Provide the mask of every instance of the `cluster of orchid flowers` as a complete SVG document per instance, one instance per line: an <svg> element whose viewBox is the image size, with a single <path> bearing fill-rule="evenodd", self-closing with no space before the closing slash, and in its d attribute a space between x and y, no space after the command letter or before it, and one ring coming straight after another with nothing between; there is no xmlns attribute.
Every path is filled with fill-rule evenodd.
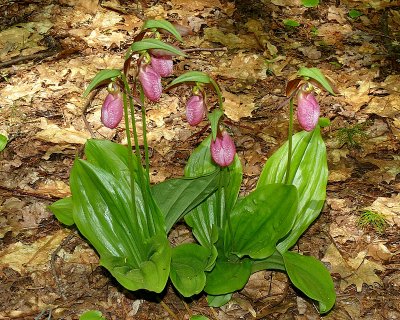
<svg viewBox="0 0 400 320"><path fill-rule="evenodd" d="M158 102L161 97L163 90L161 81L163 77L168 77L172 75L173 71L173 53L163 49L152 49L148 50L144 50L138 60L138 71L136 75L141 85L145 97L152 102ZM318 122L320 111L319 105L314 95L314 86L308 82L299 85L291 96L297 97L297 117L300 125L304 130L309 131L313 130ZM121 87L114 82L110 82L107 95L101 109L101 120L104 126L113 129L117 127L123 118L123 100ZM228 166L233 162L236 152L234 141L229 134L218 121L217 132L211 143L211 152L212 158L219 166L224 167ZM189 125L194 126L199 125L207 115L206 96L204 89L204 83L195 82L192 92L192 96L186 101L186 119ZM216 93L219 95L220 103L219 107L223 115L222 98L216 83L212 80Z"/></svg>

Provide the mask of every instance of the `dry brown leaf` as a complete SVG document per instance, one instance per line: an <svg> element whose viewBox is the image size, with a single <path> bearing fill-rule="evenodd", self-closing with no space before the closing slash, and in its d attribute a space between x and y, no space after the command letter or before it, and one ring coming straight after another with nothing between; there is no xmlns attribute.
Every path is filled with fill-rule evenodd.
<svg viewBox="0 0 400 320"><path fill-rule="evenodd" d="M393 94L383 97L373 97L369 104L363 111L369 114L375 114L384 117L395 118L399 119L400 115L400 94Z"/></svg>
<svg viewBox="0 0 400 320"><path fill-rule="evenodd" d="M4 250L0 252L0 269L7 267L11 268L20 273L26 271L43 270L44 267L49 265L51 254L60 244L65 237L71 232L67 229L61 229L54 233L43 237L32 243L24 243L20 242L14 243L9 246Z"/></svg>
<svg viewBox="0 0 400 320"><path fill-rule="evenodd" d="M326 44L330 45L341 44L343 41L345 37L349 36L349 35L352 31L352 29L350 25L346 24L342 25L334 23L327 23L318 28L318 36L323 38L323 40Z"/></svg>
<svg viewBox="0 0 400 320"><path fill-rule="evenodd" d="M372 257L376 260L388 261L394 254L389 251L389 250L382 241L377 242L369 244L367 248L368 250L368 256Z"/></svg>
<svg viewBox="0 0 400 320"><path fill-rule="evenodd" d="M359 252L356 258L344 259L338 250L332 243L328 248L322 261L330 263L331 267L331 273L337 273L341 275L340 285L341 291L345 290L349 286L355 284L358 292L362 292L362 284L372 285L376 283L383 285L382 280L375 274L375 270L382 271L386 269L381 265L366 259L367 252L365 251Z"/></svg>
<svg viewBox="0 0 400 320"><path fill-rule="evenodd" d="M38 184L37 188L35 188L35 193L40 194L46 195L63 198L69 196L71 194L69 186L64 182L59 180L47 180L49 181L42 182Z"/></svg>
<svg viewBox="0 0 400 320"><path fill-rule="evenodd" d="M45 141L55 143L83 144L91 137L89 132L77 131L74 127L66 128L61 128L55 124L47 124L47 120L43 119L42 120L41 128L44 129L36 134L36 138Z"/></svg>
<svg viewBox="0 0 400 320"><path fill-rule="evenodd" d="M395 225L400 227L400 193L390 198L379 197L373 202L371 206L365 208L363 209L368 210L382 214L385 218L385 219L391 226Z"/></svg>
<svg viewBox="0 0 400 320"><path fill-rule="evenodd" d="M96 29L91 32L89 36L84 38L84 39L90 47L103 47L103 46L107 48L111 47L112 45L116 45L119 47L121 43L127 39L127 36L120 32L103 33L98 29Z"/></svg>
<svg viewBox="0 0 400 320"><path fill-rule="evenodd" d="M244 117L250 117L252 112L255 108L254 97L248 94L233 94L224 90L223 91L223 95L225 98L224 107L226 116L234 121L238 121Z"/></svg>
<svg viewBox="0 0 400 320"><path fill-rule="evenodd" d="M367 172L364 176L365 179L375 184L379 184L383 181L389 183L397 178L396 177L400 172L400 156L396 159L392 160L387 160L375 159L365 158L365 160L379 167L380 169Z"/></svg>
<svg viewBox="0 0 400 320"><path fill-rule="evenodd" d="M211 42L220 43L230 49L250 49L259 48L260 46L257 41L254 35L236 35L232 33L227 33L215 27L211 27L204 30L204 39Z"/></svg>
<svg viewBox="0 0 400 320"><path fill-rule="evenodd" d="M244 80L247 80L251 82L254 82L259 79L264 79L267 77L266 73L267 69L267 65L265 63L264 58L258 55L254 54L248 54L240 52L229 59L225 59L220 62L217 68L216 67L213 71L214 74L229 78Z"/></svg>
<svg viewBox="0 0 400 320"><path fill-rule="evenodd" d="M351 106L345 106L346 109L354 113L360 110L361 107L366 104L369 103L372 98L369 95L370 91L373 86L372 82L360 80L358 83L358 87L354 87L354 86L346 88L340 90L341 94L345 97L345 101Z"/></svg>
<svg viewBox="0 0 400 320"><path fill-rule="evenodd" d="M190 11L190 12L198 10L202 10L205 8L211 8L216 7L221 8L221 3L217 0L194 0L190 1L184 0L171 0L172 3L174 7L177 7Z"/></svg>

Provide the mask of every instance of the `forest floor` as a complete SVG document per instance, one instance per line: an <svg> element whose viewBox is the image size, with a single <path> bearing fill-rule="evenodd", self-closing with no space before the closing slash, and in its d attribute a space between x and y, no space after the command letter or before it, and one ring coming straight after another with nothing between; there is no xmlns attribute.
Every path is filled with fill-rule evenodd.
<svg viewBox="0 0 400 320"><path fill-rule="evenodd" d="M132 1L48 0L44 1L10 1L0 7L0 133L8 136L9 141L0 158L0 319L77 319L86 309L100 310L107 319L186 319L195 313L214 319L400 319L400 154L400 3L396 1L374 0L323 1L317 8L307 8L292 0L249 1L203 0L163 0L137 4ZM97 71L106 68L122 68L124 54L146 19L166 19L190 27L193 33L185 38L182 49L192 49L188 58L175 58L175 76L192 69L208 72L218 81L224 96L228 126L233 134L244 172L243 194L254 188L265 161L287 139L288 107L279 107L285 100L285 85L301 66L317 67L333 81L340 93L336 97L321 93L318 97L323 115L331 120L331 125L322 131L328 153L329 177L326 202L322 214L299 241L293 250L321 259L330 271L335 282L337 301L332 311L323 317L319 315L315 305L291 286L285 274L265 271L254 274L243 290L234 294L232 301L222 308L209 308L204 295L183 301L170 286L158 298L145 292L126 292L98 262L98 256L76 230L61 225L47 208L52 202L69 195L69 173L76 154L81 154L85 141L92 136L124 143L125 139L123 127L113 130L103 127L100 121L100 109L106 93L102 90L88 107L82 93ZM149 143L151 148L151 174L154 183L181 175L191 151L206 135L199 129L192 129L185 121L185 100L190 94L189 88L181 87L164 94L161 102L148 108ZM184 241L189 231L179 225L170 236L175 241Z"/></svg>

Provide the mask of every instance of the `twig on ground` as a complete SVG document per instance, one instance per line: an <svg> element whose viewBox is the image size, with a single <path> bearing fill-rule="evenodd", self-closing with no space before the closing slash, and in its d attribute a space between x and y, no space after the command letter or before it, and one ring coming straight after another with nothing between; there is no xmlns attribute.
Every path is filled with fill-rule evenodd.
<svg viewBox="0 0 400 320"><path fill-rule="evenodd" d="M62 288L59 277L57 273L55 263L59 252L75 235L72 231L60 244L52 253L51 256L50 265L53 276L56 282L57 287L60 295L63 299L63 300L67 300L63 289Z"/></svg>

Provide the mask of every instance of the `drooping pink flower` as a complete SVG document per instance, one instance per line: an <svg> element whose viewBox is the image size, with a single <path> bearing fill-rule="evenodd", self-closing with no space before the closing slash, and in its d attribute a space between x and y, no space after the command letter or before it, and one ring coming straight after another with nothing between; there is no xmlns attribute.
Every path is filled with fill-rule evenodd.
<svg viewBox="0 0 400 320"><path fill-rule="evenodd" d="M195 126L199 124L203 119L205 115L206 111L204 100L202 95L193 95L193 96L189 98L186 104L186 117L188 122L191 126Z"/></svg>
<svg viewBox="0 0 400 320"><path fill-rule="evenodd" d="M173 71L173 60L170 58L172 57L164 56L159 57L155 56L151 56L151 65L154 70L155 71L162 77L167 77L171 75Z"/></svg>
<svg viewBox="0 0 400 320"><path fill-rule="evenodd" d="M320 113L320 107L313 93L306 90L301 89L298 95L297 99L297 117L300 125L304 130L308 131L312 131L316 126L318 122Z"/></svg>
<svg viewBox="0 0 400 320"><path fill-rule="evenodd" d="M118 125L122 119L123 115L123 101L120 93L119 92L115 93L109 93L103 103L101 111L101 120L104 125L109 128L113 129L118 126Z"/></svg>
<svg viewBox="0 0 400 320"><path fill-rule="evenodd" d="M144 91L145 96L151 101L155 102L160 99L162 93L161 76L155 71L151 65L146 64L146 65L140 67L139 74L138 76Z"/></svg>
<svg viewBox="0 0 400 320"><path fill-rule="evenodd" d="M236 152L236 150L234 142L230 135L226 131L218 132L216 139L211 141L211 154L212 158L216 163L222 167L228 166L233 162Z"/></svg>

